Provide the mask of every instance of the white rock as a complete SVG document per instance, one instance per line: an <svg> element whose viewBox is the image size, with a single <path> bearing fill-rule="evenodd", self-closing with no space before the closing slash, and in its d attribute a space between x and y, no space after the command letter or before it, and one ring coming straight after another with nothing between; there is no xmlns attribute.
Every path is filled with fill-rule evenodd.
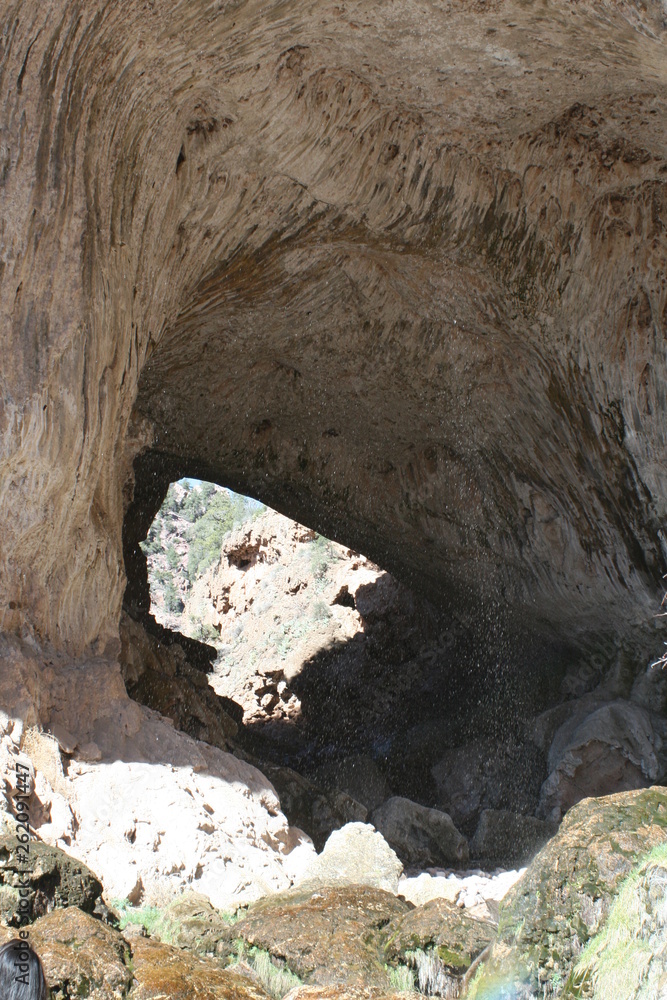
<svg viewBox="0 0 667 1000"><path fill-rule="evenodd" d="M0 702L4 711L3 753L10 753L7 733L27 721L30 740L25 743L36 769L36 802L31 818L39 836L85 862L101 879L107 899L131 897L135 902L159 904L188 888L208 895L215 906L226 910L265 894L289 887L299 866L305 867L308 843L288 825L273 786L256 768L214 747L199 742L172 728L161 716L128 699L117 663L98 659L75 665L62 659L46 666L26 644L4 637L0 641ZM75 752L64 775L58 741L39 734L36 723L59 732ZM302 856L287 860L300 843Z"/></svg>
<svg viewBox="0 0 667 1000"><path fill-rule="evenodd" d="M339 884L351 884L372 886L397 894L400 874L403 866L395 853L380 834L369 824L356 822L347 824L330 835L321 854L314 859L297 883L300 888L329 886Z"/></svg>

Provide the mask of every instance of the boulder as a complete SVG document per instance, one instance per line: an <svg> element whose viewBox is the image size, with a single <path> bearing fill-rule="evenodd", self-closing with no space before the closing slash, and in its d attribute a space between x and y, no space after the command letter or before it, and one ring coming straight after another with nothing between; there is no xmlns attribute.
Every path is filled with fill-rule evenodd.
<svg viewBox="0 0 667 1000"><path fill-rule="evenodd" d="M402 797L392 797L371 814L372 823L406 864L420 866L447 864L459 865L467 860L469 854L467 840L456 828L450 816L446 813L420 805Z"/></svg>
<svg viewBox="0 0 667 1000"><path fill-rule="evenodd" d="M251 978L231 969L225 969L217 961L193 955L187 951L147 938L137 938L133 943L133 953L134 983L130 995L130 1000L201 1000L269 1000L269 995Z"/></svg>
<svg viewBox="0 0 667 1000"><path fill-rule="evenodd" d="M209 954L219 956L227 956L233 952L232 942L234 937L232 919L214 908L207 897L197 892L186 891L171 901L164 910L165 921L172 926L171 943L180 948L184 948L194 954Z"/></svg>
<svg viewBox="0 0 667 1000"><path fill-rule="evenodd" d="M471 853L474 858L483 863L487 868L500 867L510 868L526 864L556 831L557 826L530 816L526 816L505 810L483 810L475 834L470 844Z"/></svg>
<svg viewBox="0 0 667 1000"><path fill-rule="evenodd" d="M387 781L374 760L365 753L329 762L320 766L312 775L313 779L329 791L340 790L346 793L370 811L382 804L391 794Z"/></svg>
<svg viewBox="0 0 667 1000"><path fill-rule="evenodd" d="M0 837L0 920L12 926L19 926L19 885L27 879L29 884L30 892L28 896L30 918L35 919L56 908L77 907L86 912L92 912L102 891L102 884L93 872L84 864L58 848L33 840L24 846L16 837Z"/></svg>
<svg viewBox="0 0 667 1000"><path fill-rule="evenodd" d="M556 834L535 857L521 879L515 884L501 903L498 939L492 947L490 957L469 995L477 1000L493 995L498 983L504 982L508 995L544 995L546 985L556 981L564 984L585 945L604 928L609 912L620 886L640 858L667 840L667 788L653 787L609 796L582 800L569 811Z"/></svg>
<svg viewBox="0 0 667 1000"><path fill-rule="evenodd" d="M302 890L344 885L368 886L396 894L403 865L384 837L369 824L350 823L330 835L321 854L316 856L297 883L298 888Z"/></svg>
<svg viewBox="0 0 667 1000"><path fill-rule="evenodd" d="M470 836L474 833L482 809L506 809L522 813L533 813L539 800L540 788L547 773L545 754L530 740L524 743L509 739L504 741L478 740L446 751L431 771L437 788L436 805L450 815L456 826Z"/></svg>
<svg viewBox="0 0 667 1000"><path fill-rule="evenodd" d="M496 930L493 924L471 918L462 908L440 898L429 902L392 920L383 930L386 960L391 963L409 964L416 968L419 979L420 992L445 996L457 996L463 978L476 958L483 952L495 937ZM439 989L433 989L436 979Z"/></svg>
<svg viewBox="0 0 667 1000"><path fill-rule="evenodd" d="M326 791L317 784L287 767L257 761L256 765L269 779L278 793L281 808L290 823L306 832L312 839L317 850L321 851L331 833L349 823L365 823L368 816L367 808L344 791L338 790Z"/></svg>
<svg viewBox="0 0 667 1000"><path fill-rule="evenodd" d="M89 1000L117 1000L128 995L132 982L131 947L119 932L72 905L66 909L55 910L38 919L30 928L30 942L42 960L47 981L50 987L52 1000L68 1000L75 997L85 997Z"/></svg>
<svg viewBox="0 0 667 1000"><path fill-rule="evenodd" d="M249 945L263 949L285 961L290 969L307 984L369 986L389 988L390 982L382 957L381 927L408 911L408 905L390 893L367 886L322 887L319 891L300 891L265 899L252 906L246 917L235 925L235 933Z"/></svg>
<svg viewBox="0 0 667 1000"><path fill-rule="evenodd" d="M649 786L663 776L663 768L658 755L662 747L662 739L654 727L648 710L620 699L601 706L583 717L581 711L576 711L556 730L548 757L550 774L542 786L538 811L539 817L557 822L568 809L582 798L602 795Z"/></svg>

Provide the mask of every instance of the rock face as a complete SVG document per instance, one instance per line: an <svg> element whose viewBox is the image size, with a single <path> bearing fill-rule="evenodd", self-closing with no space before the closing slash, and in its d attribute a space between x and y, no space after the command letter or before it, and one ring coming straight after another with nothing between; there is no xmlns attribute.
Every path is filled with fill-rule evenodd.
<svg viewBox="0 0 667 1000"><path fill-rule="evenodd" d="M586 799L572 808L565 818L558 832L537 855L522 878L512 888L501 904L498 940L471 997L475 1000L535 995L535 990L547 997L559 997L584 946L602 930L620 885L639 860L665 841L667 826L667 789L656 788L627 792L599 799Z"/></svg>
<svg viewBox="0 0 667 1000"><path fill-rule="evenodd" d="M64 658L44 666L37 651L15 640L1 639L0 702L15 722L2 740L9 753L22 750L34 771L34 791L30 801L31 821L41 839L89 866L101 879L107 899L128 897L133 903L159 904L193 885L221 909L233 910L241 903L290 886L289 855L296 847L316 857L308 838L289 826L272 785L256 768L223 751L177 731L161 716L129 699L118 668L101 659L73 665ZM41 732L36 722L61 735L59 739ZM99 883L83 879L88 893ZM34 724L25 727L18 714ZM60 875L64 892L66 868ZM35 848L48 856L47 848Z"/></svg>
<svg viewBox="0 0 667 1000"><path fill-rule="evenodd" d="M143 498L126 546L133 550L159 504L162 484L181 474L202 475L255 495L464 608L475 597L496 599L569 632L618 621L652 604L662 565L657 529L665 510L664 361L665 35L659 3L602 8L592 0L543 16L515 0L486 8L383 4L369 17L365 3L274 6L258 17L253 3L212 8L207 0L164 6L49 0L24 11L11 4L3 11L3 162L1 500L0 604L4 629L24 626L71 653L114 651L123 590L122 521L132 493L132 460L138 454L136 498Z"/></svg>

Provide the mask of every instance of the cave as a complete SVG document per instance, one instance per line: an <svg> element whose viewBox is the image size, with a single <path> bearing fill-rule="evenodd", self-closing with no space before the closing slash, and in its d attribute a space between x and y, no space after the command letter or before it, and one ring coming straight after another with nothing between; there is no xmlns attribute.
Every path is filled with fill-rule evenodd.
<svg viewBox="0 0 667 1000"><path fill-rule="evenodd" d="M265 852L272 891L291 885L290 852L312 848L281 811L307 794L297 780L302 744L272 740L208 688L214 650L154 622L142 544L171 482L188 476L249 496L380 566L417 610L418 625L392 620L365 634L363 692L337 727L333 660L313 661L296 691L306 714L323 721L310 761L315 769L351 750L375 761L399 745L387 774L393 791L429 810L468 793L449 781L496 761L510 772L540 773L541 784L479 806L554 825L585 814L582 797L628 794L666 780L666 675L651 667L661 653L660 610L666 566L667 110L664 9L658 0L527 5L519 0L450 3L268 0L123 0L8 2L0 13L0 218L0 499L0 756L31 750L40 763L39 829L59 847L69 846L113 879L114 866L92 841L111 822L122 859L113 892L156 900L165 886L203 884L218 907L265 891L249 872L255 851ZM152 879L133 810L149 800L154 776L177 785L195 849ZM430 644L433 665L364 744L359 719L384 681L400 677L400 649L419 659ZM106 816L80 812L64 793L77 781L105 800ZM225 810L248 818L234 858L223 850ZM478 811L458 817L471 843L483 818ZM336 608L353 615L359 603L348 587ZM437 735L443 717L457 738Z"/></svg>

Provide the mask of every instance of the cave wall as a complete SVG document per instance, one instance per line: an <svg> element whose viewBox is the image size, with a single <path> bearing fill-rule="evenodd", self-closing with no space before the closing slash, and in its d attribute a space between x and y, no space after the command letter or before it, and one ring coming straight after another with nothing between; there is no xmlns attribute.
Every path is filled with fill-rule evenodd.
<svg viewBox="0 0 667 1000"><path fill-rule="evenodd" d="M173 474L197 474L256 496L292 517L363 551L407 582L453 605L505 606L539 627L567 631L627 626L650 616L664 564L659 532L665 515L665 398L667 135L666 31L660 4L548 3L538 10L520 3L284 2L48 0L2 8L0 179L1 218L0 627L26 629L72 653L115 651L124 585L122 522L134 494L133 459L148 450ZM135 547L149 510L135 506L125 543ZM152 496L150 484L139 482L137 496Z"/></svg>

